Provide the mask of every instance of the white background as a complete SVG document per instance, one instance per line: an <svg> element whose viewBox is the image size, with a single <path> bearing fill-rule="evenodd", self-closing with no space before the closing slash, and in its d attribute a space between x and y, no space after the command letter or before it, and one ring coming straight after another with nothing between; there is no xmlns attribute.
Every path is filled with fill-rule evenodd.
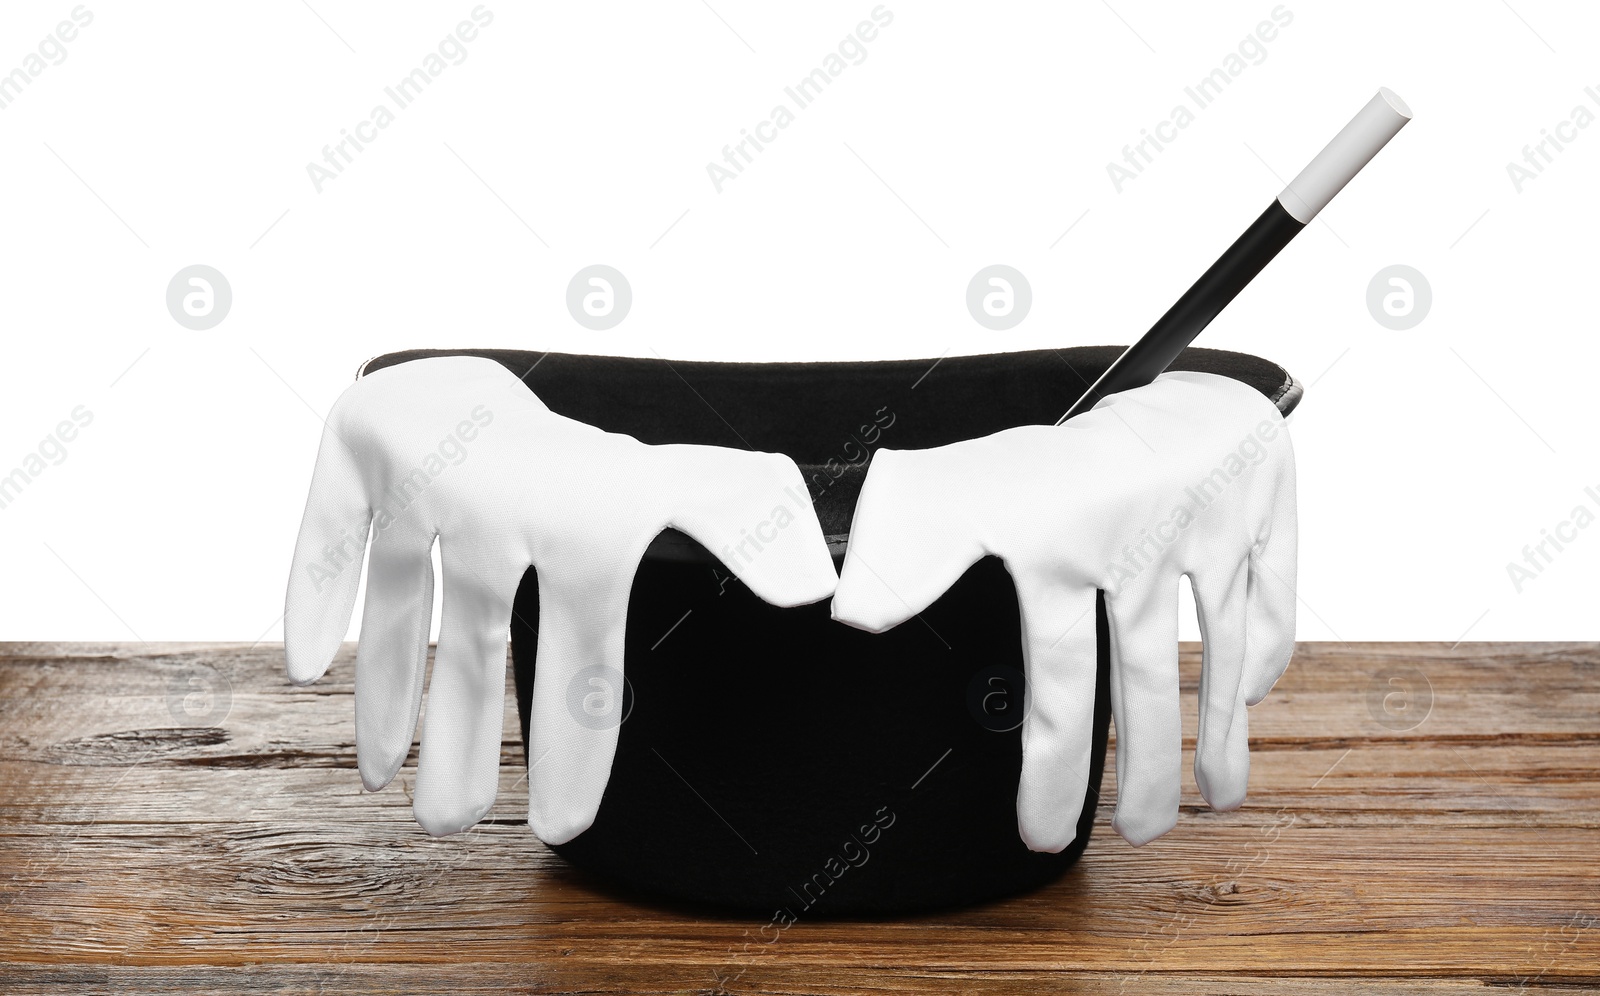
<svg viewBox="0 0 1600 996"><path fill-rule="evenodd" d="M0 114L3 391L0 395L0 474L21 463L76 405L90 408L94 423L0 515L0 639L277 639L289 557L325 412L365 358L407 347L490 346L723 360L909 357L1132 341L1207 266L1380 84L1400 92L1417 118L1198 341L1270 357L1311 385L1293 428L1300 470L1302 639L1595 639L1600 527L1587 530L1519 594L1505 570L1600 484L1593 431L1598 125L1585 130L1518 193L1505 168L1600 88L1600 11L1547 0L1471 0L1458 4L1291 0L1292 24L1120 194L1105 171L1270 15L1274 2L887 4L894 22L720 194L705 171L872 12L874 0L775 5L742 0L488 5L494 23L321 194L305 170L447 36L475 4L280 3L87 4L94 22ZM964 310L967 280L991 262L1017 266L1033 284L1033 312L1009 332L983 329ZM587 331L565 311L565 285L580 266L617 266L633 284L634 310L615 330ZM181 328L164 307L167 282L190 263L214 265L232 282L233 310L209 332ZM1433 287L1432 312L1407 332L1382 328L1365 308L1367 282L1393 262L1417 267ZM0 12L0 73L19 67L74 3L8 3Z"/></svg>

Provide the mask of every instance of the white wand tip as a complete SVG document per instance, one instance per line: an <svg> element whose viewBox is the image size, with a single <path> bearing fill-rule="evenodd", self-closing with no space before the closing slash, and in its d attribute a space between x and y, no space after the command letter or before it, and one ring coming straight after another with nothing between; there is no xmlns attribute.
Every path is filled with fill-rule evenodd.
<svg viewBox="0 0 1600 996"><path fill-rule="evenodd" d="M1278 201L1297 221L1307 225L1332 199L1412 117L1411 110L1399 96L1387 88L1381 88L1363 108L1289 184L1279 195Z"/></svg>

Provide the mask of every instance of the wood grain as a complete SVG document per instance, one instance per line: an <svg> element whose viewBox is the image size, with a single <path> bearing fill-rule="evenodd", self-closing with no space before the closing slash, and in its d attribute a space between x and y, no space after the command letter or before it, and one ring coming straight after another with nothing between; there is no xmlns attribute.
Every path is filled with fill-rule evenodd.
<svg viewBox="0 0 1600 996"><path fill-rule="evenodd" d="M1211 813L1189 783L1178 829L1148 847L1131 849L1109 830L1110 789L1086 857L1059 882L1028 896L963 911L879 921L800 921L768 945L757 931L764 921L674 909L605 892L548 851L527 829L521 752L509 698L500 797L489 819L469 833L436 841L411 822L408 797L416 756L387 791L364 793L355 769L350 649L319 686L297 690L282 678L280 646L0 644L0 992L216 992L873 993L969 992L1431 994L1527 988L1551 994L1600 988L1600 646L1568 644L1306 644L1270 698L1252 711L1252 798L1237 813ZM1186 646L1182 662L1190 749L1198 655Z"/></svg>

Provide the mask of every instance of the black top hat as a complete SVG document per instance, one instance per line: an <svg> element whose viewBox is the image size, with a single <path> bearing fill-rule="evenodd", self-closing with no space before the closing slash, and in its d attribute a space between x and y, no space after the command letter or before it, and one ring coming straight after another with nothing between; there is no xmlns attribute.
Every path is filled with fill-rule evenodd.
<svg viewBox="0 0 1600 996"><path fill-rule="evenodd" d="M611 777L593 826L555 851L606 882L638 894L754 910L776 918L958 906L1014 894L1053 880L1078 858L1092 830L1107 741L1109 648L1103 601L1097 614L1099 652L1093 769L1076 842L1060 854L1031 853L1018 836L1015 802L1021 763L1020 727L1024 706L1019 615L1011 580L998 559L983 559L918 619L876 636L832 622L827 603L780 610L756 598L689 537L668 530L650 547L635 578L628 613L625 672L629 686ZM409 351L370 360L367 371L432 355L478 355L500 361L557 413L649 443L700 443L785 452L799 465L835 557L840 558L872 450L928 448L1025 424L1049 424L1123 352L1119 347L1079 347L929 360L825 363L711 363L497 350ZM1252 385L1288 414L1300 399L1301 387L1278 365L1246 354L1190 347L1170 367L1221 374ZM531 568L519 589L510 633L524 746L536 663L538 596Z"/></svg>

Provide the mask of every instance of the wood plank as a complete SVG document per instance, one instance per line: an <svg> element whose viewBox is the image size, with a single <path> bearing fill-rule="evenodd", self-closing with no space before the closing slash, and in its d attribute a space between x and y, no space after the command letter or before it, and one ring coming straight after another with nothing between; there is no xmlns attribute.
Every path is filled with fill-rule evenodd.
<svg viewBox="0 0 1600 996"><path fill-rule="evenodd" d="M1565 739L1600 740L1594 717L1600 714L1600 653L1587 644L1464 644L1454 652L1440 644L1315 644L1301 644L1286 674L1264 702L1250 710L1252 740L1264 749L1357 739L1401 741L1437 739L1465 742L1521 737L1542 742ZM321 683L303 689L289 685L283 674L281 646L204 648L190 653L169 649L150 656L111 653L46 656L55 645L0 644L0 723L6 737L26 740L65 722L87 733L179 725L191 679L216 686L228 697L229 735L250 750L294 735L294 743L308 747L349 744L354 645L347 645ZM1415 706L1428 709L1427 718L1411 729L1395 728L1406 720L1381 721L1383 699L1397 688L1383 679L1392 674L1423 677ZM1179 660L1186 739L1193 741L1200 662L1197 645L1186 644ZM92 708L103 729L87 729L75 714ZM202 699L192 706L198 720L207 708Z"/></svg>
<svg viewBox="0 0 1600 996"><path fill-rule="evenodd" d="M1146 973L1138 976L1082 972L924 972L892 967L879 967L869 974L847 970L798 973L764 964L721 973L721 989L712 973L681 975L672 971L655 977L626 966L592 968L558 963L540 967L496 962L452 964L446 976L408 964L323 966L266 964L242 967L0 966L0 987L13 996L70 993L114 993L118 996L158 996L225 992L292 993L410 994L448 989L453 993L537 993L559 996L602 994L760 993L775 996L885 996L945 992L990 996L1017 993L1104 994L1147 993L1156 996L1346 996L1355 992L1391 996L1483 996L1484 992L1515 991L1525 982L1543 996L1575 996L1594 992L1583 980L1545 976L1533 981L1514 976L1474 978L1386 978L1358 976L1251 978L1242 976Z"/></svg>
<svg viewBox="0 0 1600 996"><path fill-rule="evenodd" d="M1523 745L1334 746L1255 754L1247 812L1289 807L1307 825L1394 827L1425 823L1471 827L1600 827L1600 744L1586 742L1543 747ZM201 824L247 820L302 822L408 820L415 761L401 769L393 785L375 794L362 789L351 749L346 764L293 767L294 755L285 755L282 767L217 764L209 746L198 746L187 759L174 752L137 763L51 763L36 759L0 760L0 829L12 824L108 822ZM520 745L505 746L499 796L490 817L502 821L523 820L527 801ZM1186 751L1182 818L1226 825L1233 815L1212 813L1189 776L1193 751ZM1117 793L1108 782L1101 808L1108 813Z"/></svg>
<svg viewBox="0 0 1600 996"><path fill-rule="evenodd" d="M804 922L782 934L782 960L795 965L829 965L843 947L864 964L898 964L945 971L971 967L1041 971L1069 963L1115 971L1270 971L1284 966L1285 951L1271 937L1297 938L1292 965L1300 972L1328 972L1391 959L1415 972L1537 972L1537 946L1572 933L1568 962L1593 967L1600 956L1600 932L1594 931L1594 870L1572 859L1595 841L1593 830L1431 830L1423 846L1411 834L1378 839L1367 829L1304 827L1271 812L1251 826L1188 826L1137 852L1107 834L1098 836L1084 862L1058 882L1027 896L966 911L914 916L883 923ZM95 963L190 964L301 960L308 948L362 962L446 963L516 951L526 958L573 946L599 964L636 957L642 945L654 965L708 965L759 936L766 918L707 916L663 907L618 903L513 826L489 825L449 840L418 839L403 823L316 828L253 823L215 827L86 825L69 831L7 832L1 845L20 875L0 891L8 928L0 952L5 961L58 961L65 953Z"/></svg>

